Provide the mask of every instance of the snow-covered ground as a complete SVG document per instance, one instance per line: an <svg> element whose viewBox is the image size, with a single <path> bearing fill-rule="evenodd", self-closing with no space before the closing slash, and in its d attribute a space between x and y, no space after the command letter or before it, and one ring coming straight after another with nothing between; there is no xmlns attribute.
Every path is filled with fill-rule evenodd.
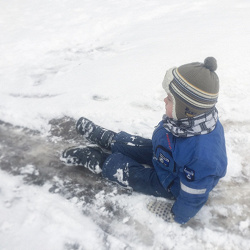
<svg viewBox="0 0 250 250"><path fill-rule="evenodd" d="M161 118L164 111L163 99L165 94L160 85L165 73L168 68L196 61L202 62L207 56L214 56L217 60L221 87L218 107L220 119L225 129L229 162L227 175L213 192L208 203L196 217L195 222L182 226L165 222L146 211L145 206L148 197L140 194L126 195L110 195L110 200L127 211L128 216L119 221L113 222L114 230L121 228L121 232L107 234L92 218L82 214L82 204L69 200L48 192L48 183L40 187L24 184L21 176L12 176L0 170L0 249L10 250L17 249L126 249L216 249L250 249L250 188L249 184L250 172L249 157L250 139L250 83L250 4L249 0L123 0L74 0L36 0L9 0L0 2L0 120L40 131L46 136L50 129L49 120L66 116L76 119L83 115L104 126L115 131L122 130L150 138L154 127ZM93 208L101 210L104 197L101 191L98 195L99 203ZM31 166L22 166L28 171Z"/></svg>

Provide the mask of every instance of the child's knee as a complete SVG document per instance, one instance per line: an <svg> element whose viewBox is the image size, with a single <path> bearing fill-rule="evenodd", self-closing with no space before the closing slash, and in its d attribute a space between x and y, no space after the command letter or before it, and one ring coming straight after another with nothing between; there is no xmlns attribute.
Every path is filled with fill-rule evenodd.
<svg viewBox="0 0 250 250"><path fill-rule="evenodd" d="M116 182L125 187L126 187L129 185L128 180L129 175L129 171L128 166L129 168L129 163L127 157L120 153L113 153L107 158L103 165L102 169L102 173L103 177L115 182Z"/></svg>
<svg viewBox="0 0 250 250"><path fill-rule="evenodd" d="M133 147L142 147L140 146L147 147L152 147L152 142L150 139L146 139L142 137L129 134L123 131L118 133L117 133L113 139L113 142L111 148L112 148L112 152L119 152L124 153L128 151L136 149Z"/></svg>

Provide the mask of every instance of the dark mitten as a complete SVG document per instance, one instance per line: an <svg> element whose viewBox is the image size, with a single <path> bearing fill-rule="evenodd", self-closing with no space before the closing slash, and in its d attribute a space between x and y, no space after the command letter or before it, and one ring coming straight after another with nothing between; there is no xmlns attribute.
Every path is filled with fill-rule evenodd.
<svg viewBox="0 0 250 250"><path fill-rule="evenodd" d="M150 202L147 205L148 210L165 220L165 221L172 222L174 221L174 216L172 212L171 213L172 204L162 201L154 200Z"/></svg>

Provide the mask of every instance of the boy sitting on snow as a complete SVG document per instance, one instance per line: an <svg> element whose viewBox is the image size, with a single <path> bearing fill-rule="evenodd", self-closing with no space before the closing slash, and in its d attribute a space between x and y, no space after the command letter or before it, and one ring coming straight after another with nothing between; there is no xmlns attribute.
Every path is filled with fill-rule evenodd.
<svg viewBox="0 0 250 250"><path fill-rule="evenodd" d="M104 177L125 187L131 187L135 191L154 196L175 200L174 205L167 212L169 217L179 223L184 224L197 213L206 202L211 191L226 172L227 160L223 127L218 119L218 113L215 107L218 98L219 88L219 80L216 74L217 62L213 57L207 57L203 63L193 63L170 69L166 73L162 85L168 96L164 99L166 112L162 120L155 129L151 140L129 134L125 132L116 133L98 126L91 121L83 117L78 120L76 127L78 132L91 142L96 144L100 147L73 147L64 151L61 158L66 164L83 166L95 173L100 173ZM113 153L107 153L100 148L108 149Z"/></svg>

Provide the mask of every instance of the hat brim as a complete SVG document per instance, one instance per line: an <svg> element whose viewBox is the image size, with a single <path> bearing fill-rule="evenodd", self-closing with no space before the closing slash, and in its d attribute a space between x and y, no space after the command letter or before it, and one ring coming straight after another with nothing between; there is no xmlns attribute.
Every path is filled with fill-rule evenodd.
<svg viewBox="0 0 250 250"><path fill-rule="evenodd" d="M163 80L162 85L163 88L166 92L167 93L169 94L170 93L169 86L171 82L174 78L173 73L172 73L175 68L176 70L176 67L172 67L174 68L169 68L171 69L167 70Z"/></svg>

